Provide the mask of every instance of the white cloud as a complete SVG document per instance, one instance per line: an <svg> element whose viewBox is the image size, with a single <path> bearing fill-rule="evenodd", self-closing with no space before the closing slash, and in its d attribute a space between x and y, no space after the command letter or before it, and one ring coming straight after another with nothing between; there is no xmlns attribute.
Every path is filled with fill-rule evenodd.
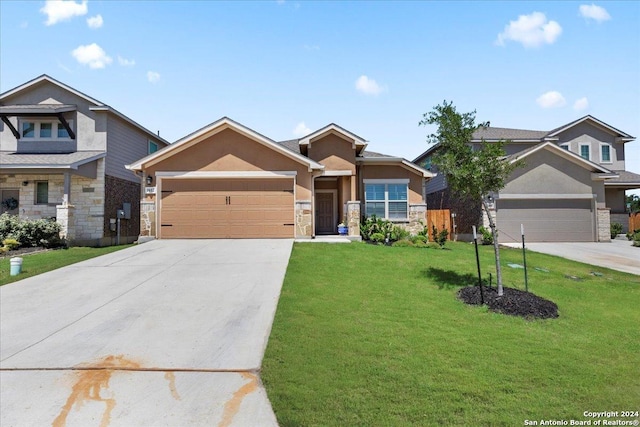
<svg viewBox="0 0 640 427"><path fill-rule="evenodd" d="M134 66L135 64L135 60L132 59L132 60L127 59L120 56L117 57L119 65L124 66Z"/></svg>
<svg viewBox="0 0 640 427"><path fill-rule="evenodd" d="M362 75L356 80L355 85L356 89L361 92L368 95L377 95L384 91L384 90L374 79L370 79L367 75Z"/></svg>
<svg viewBox="0 0 640 427"><path fill-rule="evenodd" d="M581 111L586 109L589 107L589 103L587 97L583 97L577 100L576 100L574 104L573 105L573 109L577 111Z"/></svg>
<svg viewBox="0 0 640 427"><path fill-rule="evenodd" d="M566 101L562 94L556 91L550 91L543 94L535 100L538 105L543 108L557 108L566 105Z"/></svg>
<svg viewBox="0 0 640 427"><path fill-rule="evenodd" d="M93 69L99 69L104 68L112 62L112 58L108 56L104 50L100 46L95 43L88 45L82 45L78 47L71 52L72 56L80 63L88 66Z"/></svg>
<svg viewBox="0 0 640 427"><path fill-rule="evenodd" d="M72 0L46 0L45 6L40 9L40 12L47 15L47 20L44 24L48 26L53 25L59 22L68 20L76 16L81 16L87 14L88 10L87 4L87 0L83 0L80 4Z"/></svg>
<svg viewBox="0 0 640 427"><path fill-rule="evenodd" d="M99 13L97 16L91 17L86 20L88 26L92 29L97 29L102 27L104 22L102 17Z"/></svg>
<svg viewBox="0 0 640 427"><path fill-rule="evenodd" d="M148 71L147 74L147 80L151 83L155 83L159 82L161 77L159 73L157 72L152 71Z"/></svg>
<svg viewBox="0 0 640 427"><path fill-rule="evenodd" d="M296 126L293 131L293 135L297 137L302 137L307 135L311 133L312 132L310 128L308 128L304 122L299 122Z"/></svg>
<svg viewBox="0 0 640 427"><path fill-rule="evenodd" d="M605 21L611 19L611 17L607 11L602 7L593 4L589 5L580 5L579 8L580 15L587 19L592 19L599 22Z"/></svg>
<svg viewBox="0 0 640 427"><path fill-rule="evenodd" d="M529 15L520 15L517 21L511 21L505 28L503 32L499 34L495 44L502 46L509 40L521 43L525 48L538 47L544 44L553 44L562 32L561 26L555 21L548 21L544 13L538 12L534 12Z"/></svg>

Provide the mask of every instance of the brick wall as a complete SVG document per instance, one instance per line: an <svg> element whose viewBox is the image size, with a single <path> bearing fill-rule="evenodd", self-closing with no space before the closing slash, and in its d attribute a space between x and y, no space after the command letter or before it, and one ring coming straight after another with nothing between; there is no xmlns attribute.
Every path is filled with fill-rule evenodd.
<svg viewBox="0 0 640 427"><path fill-rule="evenodd" d="M119 178L107 175L105 178L105 195L104 220L103 224L104 230L104 238L116 239L116 231L110 231L110 218L117 218L117 210L122 208L124 203L131 203L131 218L127 220L121 220L121 243L128 242L136 240L140 233L140 194L141 188L140 184Z"/></svg>

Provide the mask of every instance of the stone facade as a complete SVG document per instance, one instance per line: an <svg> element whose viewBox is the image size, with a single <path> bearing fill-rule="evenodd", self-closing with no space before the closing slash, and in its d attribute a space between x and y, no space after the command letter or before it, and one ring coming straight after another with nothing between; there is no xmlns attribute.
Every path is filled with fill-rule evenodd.
<svg viewBox="0 0 640 427"><path fill-rule="evenodd" d="M348 236L356 237L360 237L360 230L361 206L359 201L347 201L347 220L348 232Z"/></svg>
<svg viewBox="0 0 640 427"><path fill-rule="evenodd" d="M411 204L409 207L409 222L404 228L413 235L415 235L424 230L427 223L427 204Z"/></svg>
<svg viewBox="0 0 640 427"><path fill-rule="evenodd" d="M63 200L63 204L56 206L56 221L60 224L61 228L60 233L60 237L70 242L74 241L76 237L75 234L75 206L69 204L64 201Z"/></svg>
<svg viewBox="0 0 640 427"><path fill-rule="evenodd" d="M597 238L599 242L611 242L610 217L610 208L597 208Z"/></svg>
<svg viewBox="0 0 640 427"><path fill-rule="evenodd" d="M97 177L94 179L77 176L73 176L71 180L71 194L69 202L75 206L76 229L75 232L76 239L79 244L99 245L103 244L102 240L104 233L104 213L105 191L105 159L99 159L97 167Z"/></svg>
<svg viewBox="0 0 640 427"><path fill-rule="evenodd" d="M156 220L155 201L151 200L144 200L140 202L140 237L155 237L156 224Z"/></svg>
<svg viewBox="0 0 640 427"><path fill-rule="evenodd" d="M105 178L105 191L106 197L104 211L104 237L114 241L115 244L116 235L116 231L110 231L110 219L117 219L117 210L123 208L123 203L131 203L131 219L121 219L120 236L120 243L127 243L135 241L140 234L140 183L137 183L107 175Z"/></svg>
<svg viewBox="0 0 640 427"><path fill-rule="evenodd" d="M295 222L296 224L295 237L310 237L313 235L312 214L312 208L310 200L300 200L295 202Z"/></svg>

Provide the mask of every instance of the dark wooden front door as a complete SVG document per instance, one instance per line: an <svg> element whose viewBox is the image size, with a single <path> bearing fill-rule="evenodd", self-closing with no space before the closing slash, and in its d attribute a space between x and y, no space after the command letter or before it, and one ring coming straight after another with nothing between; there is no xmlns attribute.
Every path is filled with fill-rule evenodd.
<svg viewBox="0 0 640 427"><path fill-rule="evenodd" d="M335 234L337 230L334 217L333 194L331 193L316 193L315 199L316 203L316 234Z"/></svg>

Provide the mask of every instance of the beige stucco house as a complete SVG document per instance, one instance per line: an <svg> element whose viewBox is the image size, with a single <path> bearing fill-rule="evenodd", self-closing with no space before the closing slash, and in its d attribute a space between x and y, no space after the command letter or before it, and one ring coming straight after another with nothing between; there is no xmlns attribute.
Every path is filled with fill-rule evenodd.
<svg viewBox="0 0 640 427"><path fill-rule="evenodd" d="M338 125L330 124L300 139L277 142L243 125L225 117L181 139L167 147L130 164L126 168L138 173L144 188L141 203L141 237L154 238L312 238L318 235L337 234L337 224L345 221L351 238L358 238L361 216L375 214L417 231L426 220L426 206L423 196L424 185L434 174L404 159L366 151L367 141Z"/></svg>
<svg viewBox="0 0 640 427"><path fill-rule="evenodd" d="M496 220L501 242L513 242L521 240L521 224L524 225L527 241L610 241L610 223L620 222L627 231L628 217L625 207L625 191L640 188L640 175L625 170L625 144L635 140L632 136L588 115L550 131L538 131L490 127L477 129L470 143L478 150L483 142L506 141L505 149L508 161L522 160L525 165L513 172L504 188L492 196L491 213ZM444 176L437 176L425 186L425 197L432 208L448 208L457 213L460 233L469 233L471 225L488 224L486 212L481 220L480 205L460 200L450 194ZM413 161L427 169L436 170L430 163L437 146L432 146Z"/></svg>
<svg viewBox="0 0 640 427"><path fill-rule="evenodd" d="M124 211L120 223L121 243L134 241L139 235L139 203L141 188L139 178L123 166L167 145L166 141L111 107L46 75L42 75L0 95L0 203L0 213L6 212L33 219L52 218L61 224L64 237L78 245L107 245L117 243L117 212Z"/></svg>

